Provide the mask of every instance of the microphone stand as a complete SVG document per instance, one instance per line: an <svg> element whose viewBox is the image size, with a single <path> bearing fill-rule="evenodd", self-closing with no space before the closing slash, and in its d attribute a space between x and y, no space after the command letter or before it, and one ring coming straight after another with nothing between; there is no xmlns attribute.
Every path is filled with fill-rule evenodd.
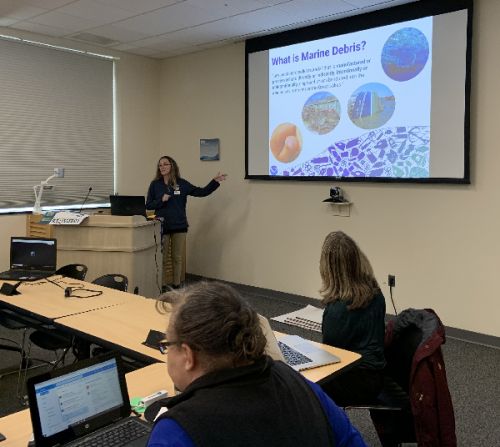
<svg viewBox="0 0 500 447"><path fill-rule="evenodd" d="M92 190L92 187L89 187L88 192L86 196L78 213L78 214L82 214L81 213L86 202Z"/></svg>

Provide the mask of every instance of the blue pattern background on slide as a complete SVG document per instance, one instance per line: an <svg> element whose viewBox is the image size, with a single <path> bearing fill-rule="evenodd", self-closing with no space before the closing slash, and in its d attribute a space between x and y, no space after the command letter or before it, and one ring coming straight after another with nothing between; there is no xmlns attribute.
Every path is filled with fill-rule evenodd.
<svg viewBox="0 0 500 447"><path fill-rule="evenodd" d="M270 166L270 175L289 176L365 177L416 178L429 178L430 140L430 126L401 126L376 129L356 138L336 142L317 156L305 162L287 169L279 170L277 166Z"/></svg>

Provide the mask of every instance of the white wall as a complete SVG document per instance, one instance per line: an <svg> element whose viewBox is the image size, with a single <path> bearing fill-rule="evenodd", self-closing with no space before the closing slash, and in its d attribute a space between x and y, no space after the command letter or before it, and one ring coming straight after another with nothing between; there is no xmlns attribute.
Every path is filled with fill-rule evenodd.
<svg viewBox="0 0 500 447"><path fill-rule="evenodd" d="M191 226L188 238L188 271L200 275L314 297L320 285L318 267L321 244L327 232L340 229L354 237L370 258L388 301L387 274L396 274L395 299L399 310L408 307L433 307L446 325L500 337L500 326L497 322L500 309L497 276L500 269L500 190L498 186L500 155L498 143L498 77L500 62L495 56L499 43L500 3L495 0L476 0L475 5L472 87L471 186L431 185L341 184L353 204L350 217L334 217L330 205L321 202L328 196L330 183L303 182L269 182L244 180L244 44L238 44L163 61L161 77L161 152L171 154L179 162L182 174L195 183L202 185L219 170L228 172L229 178L215 194L205 199L190 199L189 216ZM221 162L199 162L199 138L221 138Z"/></svg>

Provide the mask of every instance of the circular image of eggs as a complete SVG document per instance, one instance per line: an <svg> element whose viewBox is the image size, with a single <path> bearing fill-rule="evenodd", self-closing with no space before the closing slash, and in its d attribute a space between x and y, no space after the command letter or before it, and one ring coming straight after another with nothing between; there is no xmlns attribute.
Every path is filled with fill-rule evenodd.
<svg viewBox="0 0 500 447"><path fill-rule="evenodd" d="M357 126L363 129L373 129L383 126L392 116L395 109L395 99L391 90L385 85L378 83L368 83L358 88L350 97L348 101L348 115L352 122Z"/></svg>
<svg viewBox="0 0 500 447"><path fill-rule="evenodd" d="M304 124L309 131L322 135L331 132L338 124L340 120L341 108L339 100L332 94L328 92L318 92L309 97L305 103L302 110L302 119Z"/></svg>
<svg viewBox="0 0 500 447"><path fill-rule="evenodd" d="M415 28L408 27L399 30L392 34L387 40L383 48L381 58L382 67L387 75L392 79L399 82L410 80L419 74L426 65L429 55L429 44L427 39L421 31Z"/></svg>
<svg viewBox="0 0 500 447"><path fill-rule="evenodd" d="M271 136L269 146L270 144L270 149L274 157L279 161L284 163L288 163L296 159L300 153L302 148L302 137L297 125L290 123L282 123L275 128Z"/></svg>

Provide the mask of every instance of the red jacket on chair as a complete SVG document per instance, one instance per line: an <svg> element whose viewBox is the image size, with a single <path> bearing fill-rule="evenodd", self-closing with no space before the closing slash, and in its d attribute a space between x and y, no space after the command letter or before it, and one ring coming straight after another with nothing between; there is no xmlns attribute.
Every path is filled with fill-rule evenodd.
<svg viewBox="0 0 500 447"><path fill-rule="evenodd" d="M418 447L455 447L457 444L455 432L455 423L453 407L451 397L449 392L441 346L445 341L445 332L443 324L432 309L419 310L407 309L400 314L396 319L390 321L386 329L385 343L388 347L398 332L410 325L414 325L422 331L422 339L413 358L410 377L409 395L414 421Z"/></svg>

